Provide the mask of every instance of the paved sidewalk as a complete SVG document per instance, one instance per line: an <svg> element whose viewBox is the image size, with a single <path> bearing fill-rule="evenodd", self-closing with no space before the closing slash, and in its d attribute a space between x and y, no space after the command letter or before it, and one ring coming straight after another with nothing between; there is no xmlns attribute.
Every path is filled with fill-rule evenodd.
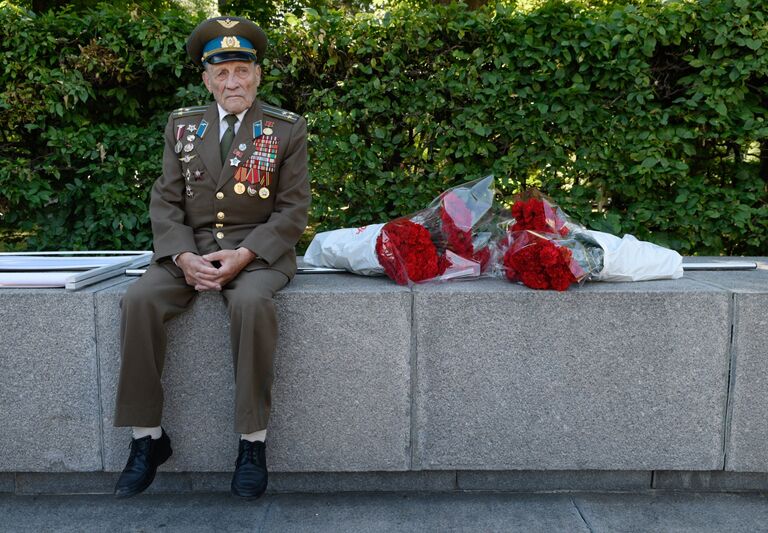
<svg viewBox="0 0 768 533"><path fill-rule="evenodd" d="M124 502L104 495L50 496L28 496L0 495L0 532L78 531L182 532L235 531L296 532L442 532L457 531L476 532L509 531L542 532L768 532L768 496L764 494L650 492L641 494L594 493L540 494L501 493L342 493L322 495L310 494L270 494L255 502L237 500L226 494L146 494Z"/></svg>

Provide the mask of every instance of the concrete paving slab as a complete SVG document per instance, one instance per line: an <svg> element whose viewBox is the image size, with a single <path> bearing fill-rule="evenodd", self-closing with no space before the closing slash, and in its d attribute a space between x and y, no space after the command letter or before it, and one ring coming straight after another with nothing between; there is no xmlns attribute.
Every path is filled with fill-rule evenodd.
<svg viewBox="0 0 768 533"><path fill-rule="evenodd" d="M80 531L212 531L349 532L386 532L505 531L547 532L556 531L583 532L588 531L569 497L560 495L451 494L424 495L418 494L365 494L349 493L326 495L268 495L255 502L237 500L227 495L142 495L129 500L116 500L108 496L79 496L17 497L0 495L0 531L26 532L52 530L59 532Z"/></svg>
<svg viewBox="0 0 768 533"><path fill-rule="evenodd" d="M763 494L681 493L660 491L640 494L588 493L573 494L465 493L410 494L398 493L375 494L369 493L268 495L257 501L242 501L225 494L197 494L193 495L147 494L128 500L116 500L110 496L24 496L0 495L0 532L156 531L185 532L211 531L350 532L496 532L547 532L558 531L599 533L606 532L759 532L768 530L768 502Z"/></svg>
<svg viewBox="0 0 768 533"><path fill-rule="evenodd" d="M99 391L97 367L93 293L87 292L69 292L62 290L6 290L0 292L0 395L0 471L84 471L101 469Z"/></svg>
<svg viewBox="0 0 768 533"><path fill-rule="evenodd" d="M457 486L459 490L491 490L524 492L543 491L576 491L580 490L601 491L641 491L651 488L652 472L626 471L586 471L457 471Z"/></svg>
<svg viewBox="0 0 768 533"><path fill-rule="evenodd" d="M410 419L410 324L411 294L407 289L393 285L386 280L371 280L349 275L300 275L276 297L281 332L275 360L272 416L268 433L268 461L272 471L372 471L405 470L409 467ZM172 440L175 455L160 469L165 471L224 472L232 469L237 450L237 436L233 432L233 384L228 321L222 296L208 293L200 295L190 311L169 322L169 342L164 378L166 403L163 422ZM118 472L125 464L130 433L126 428L112 428L117 375L119 370L119 301L125 286L97 294L97 317L103 394L105 469Z"/></svg>
<svg viewBox="0 0 768 533"><path fill-rule="evenodd" d="M346 499L335 495L296 495L287 499L275 498L263 526L265 531L298 532L335 532L402 531L435 532L455 531L478 532L509 531L550 532L555 531L584 532L588 531L568 497L559 495L520 495L516 498L506 494L469 494L456 493L433 495L391 494L373 495L367 494L349 495Z"/></svg>
<svg viewBox="0 0 768 533"><path fill-rule="evenodd" d="M657 469L712 470L723 467L723 437L729 357L731 293L695 281L681 280L635 283L593 283L561 293L531 290L496 279L416 288L413 296L418 366L415 417L415 447L414 468L472 470L650 470Z"/></svg>
<svg viewBox="0 0 768 533"><path fill-rule="evenodd" d="M269 508L269 500L254 502L235 501L230 495L161 495L143 494L128 500L118 500L111 496L0 496L0 516L4 517L0 525L0 532L27 533L46 531L66 533L106 531L115 532L173 532L258 531Z"/></svg>
<svg viewBox="0 0 768 533"><path fill-rule="evenodd" d="M660 493L656 494L590 494L574 496L574 501L592 532L596 533L607 532L615 533L628 532L711 532L748 533L768 531L768 500L765 495L757 494Z"/></svg>

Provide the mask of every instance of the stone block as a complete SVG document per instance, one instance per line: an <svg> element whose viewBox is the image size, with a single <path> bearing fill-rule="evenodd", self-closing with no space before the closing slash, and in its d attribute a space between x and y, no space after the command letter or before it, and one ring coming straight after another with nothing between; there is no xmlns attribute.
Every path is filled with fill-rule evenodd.
<svg viewBox="0 0 768 533"><path fill-rule="evenodd" d="M582 471L457 471L457 484L459 490L479 490L502 491L531 492L544 491L643 491L651 488L652 473L648 471L605 471L586 470Z"/></svg>
<svg viewBox="0 0 768 533"><path fill-rule="evenodd" d="M301 275L276 296L280 334L275 360L272 416L268 434L268 460L272 471L369 471L406 470L409 465L410 423L409 415L411 338L410 329L411 292L386 280L333 274L329 275ZM172 471L231 471L237 450L237 437L233 432L234 389L227 317L223 300L219 294L201 294L190 311L169 322L169 342L164 378L166 404L162 421L172 439L175 455L160 469ZM97 320L99 332L106 469L114 471L123 468L130 434L126 428L112 428L116 382L119 366L119 301L125 286L97 294Z"/></svg>
<svg viewBox="0 0 768 533"><path fill-rule="evenodd" d="M731 372L732 389L731 394L731 417L726 448L726 470L748 472L768 472L768 418L766 414L768 409L768 345L768 284L767 282L762 293L738 293L734 295L734 307L733 358Z"/></svg>
<svg viewBox="0 0 768 533"><path fill-rule="evenodd" d="M768 320L765 316L765 310L768 305L768 261L765 257L743 258L755 261L759 268L753 271L697 272L686 273L687 277L733 292L734 326L732 344L731 382L725 470L743 472L768 472L768 457L765 453L765 444L768 440L768 421L763 414L768 406L768 364L764 358L768 344Z"/></svg>
<svg viewBox="0 0 768 533"><path fill-rule="evenodd" d="M232 472L159 472L156 479L147 491L150 494L175 493L206 493L225 492L229 494L232 476Z"/></svg>
<svg viewBox="0 0 768 533"><path fill-rule="evenodd" d="M268 492L273 493L323 493L356 492L439 492L451 491L456 488L456 472L446 471L391 472L279 472L271 471ZM0 475L0 493L13 493L29 495L48 494L112 494L119 474L115 472L74 472L70 473L18 473L14 484L14 474L6 473ZM229 492L233 472L175 472L159 471L153 483L147 490L147 494Z"/></svg>
<svg viewBox="0 0 768 533"><path fill-rule="evenodd" d="M163 424L171 439L174 454L160 470L181 471L224 471L232 468L237 449L237 438L233 433L234 392L228 321L224 302L220 294L204 293L199 296L190 311L169 322L169 339L163 378L165 395ZM130 428L113 428L114 405L119 367L119 338L120 316L119 301L128 285L123 285L97 294L96 307L102 392L101 396L104 434L104 461L106 471L121 471L125 464L131 435Z"/></svg>
<svg viewBox="0 0 768 533"><path fill-rule="evenodd" d="M350 275L302 275L282 294L278 303L280 316L280 340L276 362L275 393L273 407L270 460L276 471L389 471L408 470L410 463L411 333L411 292L385 279L368 279Z"/></svg>
<svg viewBox="0 0 768 533"><path fill-rule="evenodd" d="M94 472L76 472L72 473L17 473L16 493L22 495L55 494L61 495L72 494L112 494L118 477L118 473Z"/></svg>
<svg viewBox="0 0 768 533"><path fill-rule="evenodd" d="M99 404L93 293L89 291L76 292L48 289L25 290L3 289L0 295L0 398L0 471L84 471L101 469Z"/></svg>
<svg viewBox="0 0 768 533"><path fill-rule="evenodd" d="M420 492L451 491L456 488L456 473L451 471L418 471L414 472L310 472L306 473L288 472L279 472L270 475L270 484L267 491L277 493L327 493L350 492Z"/></svg>
<svg viewBox="0 0 768 533"><path fill-rule="evenodd" d="M743 472L705 471L700 472L658 471L654 473L653 489L665 490L684 490L726 492L741 491L768 491L768 473Z"/></svg>
<svg viewBox="0 0 768 533"><path fill-rule="evenodd" d="M15 474L11 473L3 472L0 475L0 493L11 493L15 492Z"/></svg>
<svg viewBox="0 0 768 533"><path fill-rule="evenodd" d="M768 291L768 262L762 261L757 258L745 258L749 260L756 260L759 269L747 271L702 271L686 272L684 277L697 281L707 283L714 286L735 292L744 293L749 293L753 292L764 293Z"/></svg>
<svg viewBox="0 0 768 533"><path fill-rule="evenodd" d="M535 291L499 280L483 280L452 285L422 286L415 289L414 309L417 355L417 380L414 415L414 469L503 470L642 470L665 469L710 470L723 467L723 431L726 403L730 330L730 295L725 291L687 279L636 283L593 283L564 292Z"/></svg>

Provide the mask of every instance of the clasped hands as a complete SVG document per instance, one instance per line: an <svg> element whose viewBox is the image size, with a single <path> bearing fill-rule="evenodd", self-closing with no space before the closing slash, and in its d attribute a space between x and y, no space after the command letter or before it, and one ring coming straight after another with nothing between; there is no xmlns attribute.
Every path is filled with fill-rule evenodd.
<svg viewBox="0 0 768 533"><path fill-rule="evenodd" d="M187 284L194 287L198 291L220 291L248 265L257 256L251 250L242 247L235 250L221 250L201 256L191 252L183 252L176 259L176 263L183 271ZM218 268L213 265L214 260L221 264Z"/></svg>

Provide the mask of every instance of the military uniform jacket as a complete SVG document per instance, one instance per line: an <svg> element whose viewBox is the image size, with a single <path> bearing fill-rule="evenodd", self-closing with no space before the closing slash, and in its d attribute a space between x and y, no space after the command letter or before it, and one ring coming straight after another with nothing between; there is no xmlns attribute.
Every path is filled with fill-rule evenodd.
<svg viewBox="0 0 768 533"><path fill-rule="evenodd" d="M150 210L155 252L153 259L179 277L184 273L170 260L174 255L187 251L202 255L222 249L248 248L258 257L244 269L273 268L292 278L296 271L295 245L306 227L310 195L307 165L306 121L296 114L264 104L256 100L244 116L224 164L221 163L218 107L215 102L207 106L175 110L166 125L162 175L154 184L151 195Z"/></svg>

